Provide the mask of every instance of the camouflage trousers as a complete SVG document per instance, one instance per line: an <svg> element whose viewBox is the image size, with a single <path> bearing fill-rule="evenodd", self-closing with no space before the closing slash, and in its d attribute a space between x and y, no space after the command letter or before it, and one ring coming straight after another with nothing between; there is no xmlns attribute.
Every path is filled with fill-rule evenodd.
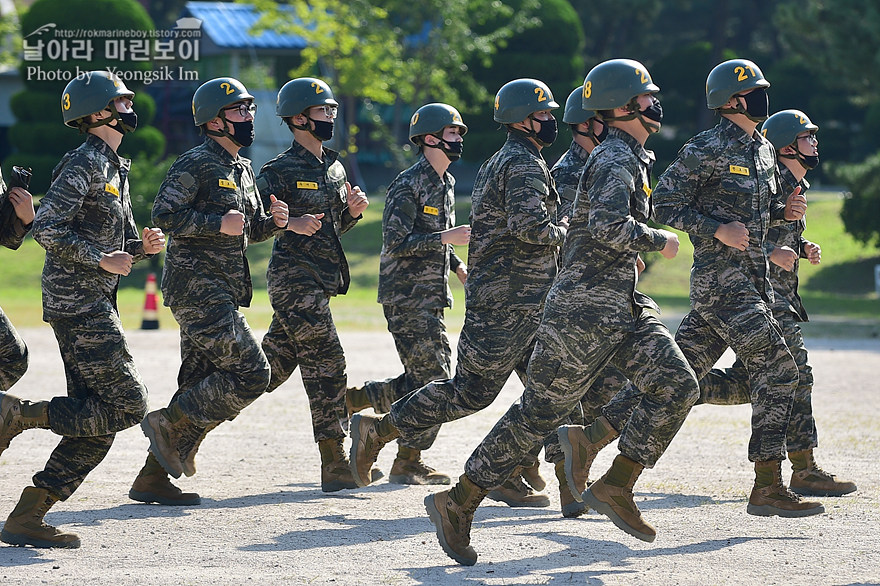
<svg viewBox="0 0 880 586"><path fill-rule="evenodd" d="M56 396L49 402L48 415L51 431L63 437L52 453L44 469L33 477L34 486L46 489L63 500L68 498L107 454L115 438L115 433L136 425L143 419L147 410L147 390L136 368L128 347L118 315L108 302L104 311L50 322L58 342L67 380L67 396Z"/></svg>
<svg viewBox="0 0 880 586"><path fill-rule="evenodd" d="M25 374L28 364L28 349L1 308L0 309L0 391L4 392L8 390Z"/></svg>
<svg viewBox="0 0 880 586"><path fill-rule="evenodd" d="M171 311L180 327L181 366L178 375L178 389L170 403L176 403L196 428L209 428L237 416L239 412L265 392L270 378L269 365L259 343L242 314L231 304L220 304L203 307L172 306Z"/></svg>
<svg viewBox="0 0 880 586"><path fill-rule="evenodd" d="M527 368L541 316L540 306L522 309L471 307L466 308L465 322L459 338L455 374L451 379L433 381L394 403L390 411L391 419L399 431L402 445L422 450L428 449L433 443L442 423L453 421L482 410L493 402L514 370L525 385ZM541 447L539 443L533 446L531 457L536 456Z"/></svg>
<svg viewBox="0 0 880 586"><path fill-rule="evenodd" d="M393 337L399 358L404 367L404 373L392 378L378 381L369 381L364 384L363 389L375 411L379 413L388 413L393 402L435 380L448 379L452 376L451 364L452 360L452 351L444 320L444 308L422 309L390 305L382 305L389 331Z"/></svg>
<svg viewBox="0 0 880 586"><path fill-rule="evenodd" d="M731 348L742 361L749 374L752 410L751 422L752 432L748 448L749 461L785 460L786 456L786 438L798 376L798 368L787 346L780 327L766 303L737 306L722 306L690 311L683 319L676 334L676 340L700 380L706 376L727 348Z"/></svg>
<svg viewBox="0 0 880 586"><path fill-rule="evenodd" d="M789 452L812 449L818 447L818 436L812 410L811 398L813 383L812 367L809 362L800 326L792 313L786 309L782 311L774 311L774 316L782 329L785 341L798 367L798 380L787 430L786 447ZM747 404L751 402L751 391L748 371L741 359L737 358L733 366L726 369L713 369L700 381L701 391L700 403L723 405L732 405Z"/></svg>
<svg viewBox="0 0 880 586"><path fill-rule="evenodd" d="M321 290L303 292L292 307L281 309L276 307L270 327L263 339L262 346L271 367L271 379L268 390L272 391L288 379L298 365L309 402L315 441L345 438L348 427L348 417L345 401L345 393L347 384L345 356L330 312L329 297Z"/></svg>
<svg viewBox="0 0 880 586"><path fill-rule="evenodd" d="M621 331L594 325L587 327L572 327L567 320L547 315L538 332L536 345L529 364L527 386L520 400L512 405L468 459L464 470L472 481L485 488L496 486L510 475L525 454L562 423L610 363L632 381L632 388L640 389L639 398L626 424L621 430L618 446L621 454L650 468L664 452L683 423L691 407L700 395L695 375L665 325L649 313L643 311L634 331Z"/></svg>

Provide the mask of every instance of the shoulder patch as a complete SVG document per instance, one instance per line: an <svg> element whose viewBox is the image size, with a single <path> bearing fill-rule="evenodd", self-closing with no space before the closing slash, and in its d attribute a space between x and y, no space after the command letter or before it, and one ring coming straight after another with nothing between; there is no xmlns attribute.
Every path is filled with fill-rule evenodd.
<svg viewBox="0 0 880 586"><path fill-rule="evenodd" d="M189 189L195 184L195 180L193 176L187 172L183 172L178 178L178 182L185 188Z"/></svg>
<svg viewBox="0 0 880 586"><path fill-rule="evenodd" d="M699 158L693 153L690 153L682 159L682 163L691 171L696 170L700 166L701 162Z"/></svg>
<svg viewBox="0 0 880 586"><path fill-rule="evenodd" d="M612 176L616 177L632 188L634 188L634 176L625 169L621 167L616 167L612 172Z"/></svg>
<svg viewBox="0 0 880 586"><path fill-rule="evenodd" d="M535 177L529 177L525 184L543 194L548 193L548 189L546 183Z"/></svg>
<svg viewBox="0 0 880 586"><path fill-rule="evenodd" d="M268 181L262 173L261 175L257 176L255 180L255 184L257 188L261 192L268 192L269 188Z"/></svg>

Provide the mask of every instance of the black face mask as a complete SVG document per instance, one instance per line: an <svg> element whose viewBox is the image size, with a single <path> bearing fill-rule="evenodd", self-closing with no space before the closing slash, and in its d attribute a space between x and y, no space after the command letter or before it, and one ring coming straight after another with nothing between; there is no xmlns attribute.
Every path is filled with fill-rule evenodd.
<svg viewBox="0 0 880 586"><path fill-rule="evenodd" d="M123 133L132 132L136 130L138 123L138 118L136 112L132 111L133 112L118 112L120 123L115 127ZM121 125L122 129L117 128Z"/></svg>
<svg viewBox="0 0 880 586"><path fill-rule="evenodd" d="M558 132L556 119L551 117L549 120L536 120L540 126L539 130L535 134L536 140L543 146L549 146L556 140Z"/></svg>
<svg viewBox="0 0 880 586"><path fill-rule="evenodd" d="M801 154L800 159L801 164L807 169L810 170L815 169L819 164L819 155L805 155Z"/></svg>
<svg viewBox="0 0 880 586"><path fill-rule="evenodd" d="M310 129L309 132L318 139L323 142L331 140L334 132L334 122L320 121L309 118L314 125L314 130Z"/></svg>
<svg viewBox="0 0 880 586"><path fill-rule="evenodd" d="M590 131L586 132L582 132L577 129L578 125L573 123L571 126L572 132L576 133L589 139L593 142L594 146L598 146L608 135L608 127L603 123L599 123L602 129L599 134L595 134L593 127L593 120L592 118L586 122Z"/></svg>
<svg viewBox="0 0 880 586"><path fill-rule="evenodd" d="M745 114L750 120L758 122L764 121L768 118L769 108L769 98L765 88L757 88L748 94L743 96L738 96L743 98L746 104L745 110Z"/></svg>
<svg viewBox="0 0 880 586"><path fill-rule="evenodd" d="M439 137L437 137L441 142L437 145L444 153L450 161L456 161L460 159L463 151L463 142L449 142Z"/></svg>
<svg viewBox="0 0 880 586"><path fill-rule="evenodd" d="M658 123L662 122L663 118L663 111L662 106L659 100L655 98L652 98L652 104L647 108L641 111L642 116L648 119Z"/></svg>
<svg viewBox="0 0 880 586"><path fill-rule="evenodd" d="M231 139L242 147L247 147L251 146L254 140L255 136L253 120L238 122L227 120L234 128L234 135L229 136Z"/></svg>

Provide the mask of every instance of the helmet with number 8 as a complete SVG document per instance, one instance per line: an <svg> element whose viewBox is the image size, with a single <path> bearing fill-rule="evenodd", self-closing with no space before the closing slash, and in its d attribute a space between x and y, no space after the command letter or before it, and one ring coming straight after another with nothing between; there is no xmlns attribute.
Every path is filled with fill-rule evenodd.
<svg viewBox="0 0 880 586"><path fill-rule="evenodd" d="M500 88L496 95L494 105L494 121L504 124L512 124L524 121L530 115L539 111L555 109L560 106L554 99L551 91L547 85L539 80L528 78L522 78L508 82Z"/></svg>
<svg viewBox="0 0 880 586"><path fill-rule="evenodd" d="M598 64L590 70L585 79L583 89L582 106L583 110L611 110L629 105L632 99L642 94L659 92L660 88L652 81L650 74L645 66L636 61L628 59L612 59Z"/></svg>
<svg viewBox="0 0 880 586"><path fill-rule="evenodd" d="M83 120L86 116L103 110L118 97L126 97L133 99L135 94L127 88L119 77L105 70L98 70L82 74L69 82L62 93L61 106L64 123L69 127L78 128L83 131L89 127ZM111 112L115 112L115 108L111 108ZM111 121L112 117L105 120Z"/></svg>
<svg viewBox="0 0 880 586"><path fill-rule="evenodd" d="M729 101L732 96L758 88L765 88L770 87L770 83L765 78L761 70L754 62L744 59L734 59L720 63L712 69L707 78L706 91L707 107L712 110L721 108Z"/></svg>
<svg viewBox="0 0 880 586"><path fill-rule="evenodd" d="M799 110L790 109L778 112L769 117L761 126L761 132L772 144L777 151L796 142L798 136L804 132L816 133L819 127L811 122L805 113Z"/></svg>
<svg viewBox="0 0 880 586"><path fill-rule="evenodd" d="M253 100L254 96L250 94L241 82L231 77L223 77L210 80L199 86L193 96L192 108L195 126L202 126L219 115L222 109L242 100Z"/></svg>
<svg viewBox="0 0 880 586"><path fill-rule="evenodd" d="M283 118L295 116L303 113L309 108L314 106L327 105L338 107L338 103L335 99L331 89L325 82L316 78L304 77L291 80L284 84L278 93L276 101L276 115Z"/></svg>

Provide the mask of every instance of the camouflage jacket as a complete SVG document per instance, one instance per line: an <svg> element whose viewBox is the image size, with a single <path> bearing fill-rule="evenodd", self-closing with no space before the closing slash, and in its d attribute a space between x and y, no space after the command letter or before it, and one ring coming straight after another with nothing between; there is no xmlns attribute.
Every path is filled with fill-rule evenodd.
<svg viewBox="0 0 880 586"><path fill-rule="evenodd" d="M765 242L772 220L783 220L784 204L779 195L781 189L776 171L776 156L772 145L756 131L751 137L725 117L718 125L695 136L680 149L677 157L660 178L654 193L654 204L658 221L688 233L694 246L694 256L690 290L691 304L696 309L713 305L734 306L773 301ZM719 225L734 221L742 222L750 233L750 243L744 252L721 243L714 235Z"/></svg>
<svg viewBox="0 0 880 586"><path fill-rule="evenodd" d="M794 314L799 321L809 321L808 316L798 292L798 260L792 271L787 271L770 262L770 278L776 298L774 307L779 311L789 311ZM767 244L767 255L776 247L789 246L802 258L806 258L804 245L807 241L802 235L806 227L805 219L782 223L771 228L768 233ZM799 182L785 165L779 165L780 178L782 189L780 194L782 198L786 198L796 187L800 186L804 194L809 187L809 183L804 178Z"/></svg>
<svg viewBox="0 0 880 586"><path fill-rule="evenodd" d="M162 292L166 306L200 306L206 304L231 303L235 306L249 306L252 296L252 285L246 253L249 240L264 241L281 230L264 210L256 189L254 173L249 160L239 155L232 155L213 139L207 137L204 142L179 156L173 164L160 188L152 209L152 221L169 236L162 280ZM237 210L245 214L244 234L236 236L221 234L222 216L231 210Z"/></svg>
<svg viewBox="0 0 880 586"><path fill-rule="evenodd" d="M345 171L335 152L325 148L323 161L294 141L291 147L262 166L257 182L266 204L271 194L288 204L290 217L324 213L321 229L312 236L301 235L291 231L284 231L276 237L267 273L268 290L273 306L281 308L290 307L304 290L318 289L330 296L347 293L350 280L348 264L342 246L340 236L354 226L360 218L353 218L348 211Z"/></svg>
<svg viewBox="0 0 880 586"><path fill-rule="evenodd" d="M37 211L33 227L34 237L47 251L42 277L43 303L43 318L47 321L91 312L109 300L115 308L119 275L109 273L98 266L104 254L119 250L130 253L136 263L146 257L132 213L128 181L130 161L118 156L108 144L93 134L89 134L81 146L67 153L53 171L52 182Z"/></svg>
<svg viewBox="0 0 880 586"><path fill-rule="evenodd" d="M380 260L378 299L381 304L418 308L437 308L452 307L453 299L448 284L450 270L455 271L462 263L450 244L442 244L440 232L455 226L454 195L455 180L449 172L440 177L423 154L414 165L399 174L387 189L383 214L383 244Z"/></svg>
<svg viewBox="0 0 880 586"><path fill-rule="evenodd" d="M4 215L0 220L0 245L15 250L20 247L27 233L31 230L32 224L25 225L15 214L13 206L9 203L7 208L8 187L0 174L0 208L6 213L11 214L8 218Z"/></svg>
<svg viewBox="0 0 880 586"><path fill-rule="evenodd" d="M551 173L554 179L560 198L560 204L557 210L557 218L572 217L574 200L576 196L581 173L590 154L580 145L573 140L570 147L551 168Z"/></svg>
<svg viewBox="0 0 880 586"><path fill-rule="evenodd" d="M542 307L548 290L557 272L558 248L565 239L566 229L551 222L556 216L558 197L549 169L540 152L528 139L509 132L503 147L481 166L475 181L470 219L471 233L468 255L468 278L465 285L467 306L502 307L522 309L534 306Z"/></svg>
<svg viewBox="0 0 880 586"><path fill-rule="evenodd" d="M577 213L573 216L563 249L560 273L553 285L548 296L545 318L555 316L573 331L595 325L627 331L634 330L641 307L658 308L650 298L636 290L636 258L639 252L660 251L666 246L666 237L660 230L649 227L646 223L652 216L650 174L655 156L629 134L612 127L604 141L594 149L581 176L575 204Z"/></svg>

